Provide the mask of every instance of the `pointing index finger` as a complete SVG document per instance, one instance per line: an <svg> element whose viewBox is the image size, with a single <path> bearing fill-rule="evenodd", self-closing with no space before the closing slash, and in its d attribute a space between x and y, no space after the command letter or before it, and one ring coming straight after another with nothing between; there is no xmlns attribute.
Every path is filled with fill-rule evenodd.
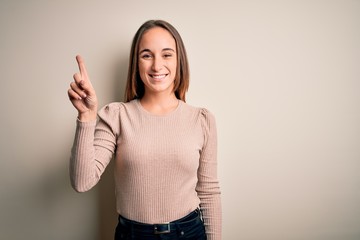
<svg viewBox="0 0 360 240"><path fill-rule="evenodd" d="M88 81L88 76L87 72L83 58L79 55L77 55L76 58L78 65L80 73L82 80Z"/></svg>

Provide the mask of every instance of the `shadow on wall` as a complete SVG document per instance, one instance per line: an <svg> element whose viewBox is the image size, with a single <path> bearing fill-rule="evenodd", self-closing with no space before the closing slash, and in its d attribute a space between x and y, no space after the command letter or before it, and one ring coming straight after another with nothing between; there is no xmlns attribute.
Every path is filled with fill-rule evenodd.
<svg viewBox="0 0 360 240"><path fill-rule="evenodd" d="M118 218L118 214L116 210L115 192L114 177L114 161L112 160L103 174L98 186L99 192L98 190L99 224L99 240L110 240L114 239L115 228L116 228ZM113 94L114 94L113 102L118 101L124 101L124 96L126 81L128 65L128 58L123 56L115 62L114 73L114 77L109 85L114 90Z"/></svg>
<svg viewBox="0 0 360 240"><path fill-rule="evenodd" d="M114 167L114 161L111 161L102 177L101 181L99 183L98 199L99 209L99 240L109 240L114 239L115 228L117 224L117 219L118 215L116 211L115 191L114 180L114 173L113 175Z"/></svg>

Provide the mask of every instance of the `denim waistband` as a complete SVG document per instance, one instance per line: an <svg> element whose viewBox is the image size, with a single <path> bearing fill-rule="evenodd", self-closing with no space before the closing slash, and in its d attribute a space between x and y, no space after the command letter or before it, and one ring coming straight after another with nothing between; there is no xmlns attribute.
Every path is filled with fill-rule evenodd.
<svg viewBox="0 0 360 240"><path fill-rule="evenodd" d="M197 208L197 209L193 211L184 217L174 221L168 223L150 224L142 223L130 220L125 218L120 215L119 216L119 223L123 226L127 228L136 231L138 231L159 234L167 233L171 232L175 230L179 227L183 227L192 226L196 220L201 219L201 214L200 209Z"/></svg>

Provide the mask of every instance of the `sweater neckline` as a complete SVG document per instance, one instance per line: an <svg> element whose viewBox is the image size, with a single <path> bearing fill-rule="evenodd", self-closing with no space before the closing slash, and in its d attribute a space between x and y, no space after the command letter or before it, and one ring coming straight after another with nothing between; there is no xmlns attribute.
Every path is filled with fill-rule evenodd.
<svg viewBox="0 0 360 240"><path fill-rule="evenodd" d="M178 112L182 105L182 100L178 100L178 104L176 108L173 110L165 114L155 114L148 111L141 105L140 100L141 99L136 99L135 102L137 106L140 111L141 112L147 115L155 117L168 117L173 115L177 112Z"/></svg>

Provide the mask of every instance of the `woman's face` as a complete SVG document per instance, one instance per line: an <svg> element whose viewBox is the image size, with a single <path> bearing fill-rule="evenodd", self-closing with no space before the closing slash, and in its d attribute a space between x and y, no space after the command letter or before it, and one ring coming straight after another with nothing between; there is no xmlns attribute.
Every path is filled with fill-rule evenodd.
<svg viewBox="0 0 360 240"><path fill-rule="evenodd" d="M160 27L155 27L146 31L143 35L139 43L138 64L140 76L145 86L145 94L164 93L173 94L174 80L176 75L177 59L176 44L174 39L168 31Z"/></svg>

